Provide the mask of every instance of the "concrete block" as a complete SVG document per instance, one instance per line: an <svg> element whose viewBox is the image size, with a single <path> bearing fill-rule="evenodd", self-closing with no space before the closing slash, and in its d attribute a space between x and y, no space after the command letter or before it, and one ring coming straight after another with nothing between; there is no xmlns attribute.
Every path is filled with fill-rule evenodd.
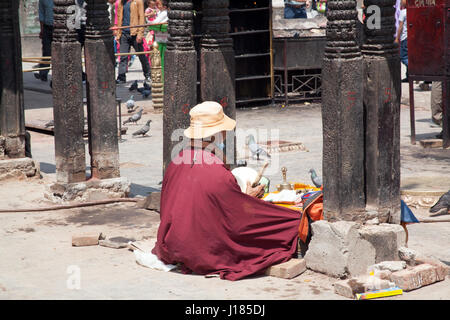
<svg viewBox="0 0 450 320"><path fill-rule="evenodd" d="M370 266L369 266L368 270L387 270L391 272L394 272L402 270L406 268L406 262L404 261L383 261L383 262Z"/></svg>
<svg viewBox="0 0 450 320"><path fill-rule="evenodd" d="M391 278L394 283L399 287L405 291L410 291L433 283L439 280L437 274L436 269L437 268L429 264L421 264L410 269L406 269L392 273Z"/></svg>
<svg viewBox="0 0 450 320"><path fill-rule="evenodd" d="M445 264L439 260L435 258L421 255L418 255L415 259L416 264L428 264L433 266L437 269L436 270L438 281L444 280L447 275L450 275L450 267Z"/></svg>
<svg viewBox="0 0 450 320"><path fill-rule="evenodd" d="M309 269L335 277L342 278L351 275L358 275L366 273L367 267L375 263L375 251L369 242L363 239L359 235L358 228L359 224L347 221L340 221L332 223L322 220L312 223L312 238L305 256L306 264Z"/></svg>
<svg viewBox="0 0 450 320"><path fill-rule="evenodd" d="M418 254L417 252L413 250L406 247L400 247L398 251L399 257L401 260L405 261L408 265L413 266L416 264L415 259Z"/></svg>
<svg viewBox="0 0 450 320"><path fill-rule="evenodd" d="M99 243L99 239L104 239L104 236L100 233L88 233L90 234L74 235L72 237L72 246L80 247L81 246L87 246L98 245Z"/></svg>
<svg viewBox="0 0 450 320"><path fill-rule="evenodd" d="M295 277L303 273L306 269L306 261L303 259L291 259L289 261L269 267L266 271L265 275L286 279L290 279Z"/></svg>
<svg viewBox="0 0 450 320"><path fill-rule="evenodd" d="M376 252L375 264L384 261L399 261L398 248L405 246L406 238L406 234L404 230L400 225L383 223L379 225L366 225L360 228L359 232L362 238L368 241L372 245Z"/></svg>

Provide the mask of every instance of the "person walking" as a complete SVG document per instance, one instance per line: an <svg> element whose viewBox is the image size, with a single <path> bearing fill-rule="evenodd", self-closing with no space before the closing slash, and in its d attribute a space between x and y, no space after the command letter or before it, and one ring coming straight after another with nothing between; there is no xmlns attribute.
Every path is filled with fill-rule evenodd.
<svg viewBox="0 0 450 320"><path fill-rule="evenodd" d="M144 31L144 27L134 27L132 26L145 25L145 16L143 0L121 0L118 5L118 18L117 25L118 27L125 26L129 26L134 28L118 29L116 39L120 44L120 53L129 53L132 46L136 52L144 51L143 45ZM127 70L128 56L121 56L120 61L118 75L116 82L118 84L126 82L126 74ZM139 59L141 63L144 76L146 82L150 82L151 73L150 72L150 66L147 58L143 55L139 55Z"/></svg>
<svg viewBox="0 0 450 320"><path fill-rule="evenodd" d="M399 25L397 35L394 43L400 44L400 57L401 61L406 67L406 78L402 79L402 82L408 82L408 57L407 34L407 19L406 0L402 0L401 5L401 9L399 17Z"/></svg>
<svg viewBox="0 0 450 320"><path fill-rule="evenodd" d="M39 37L42 41L42 57L51 57L51 47L53 35L53 9L54 5L53 0L39 0L38 6L39 10L40 32ZM48 76L49 70L40 70L38 73L34 73L35 78L45 82L48 81ZM49 64L40 64L38 68L44 68L49 67Z"/></svg>

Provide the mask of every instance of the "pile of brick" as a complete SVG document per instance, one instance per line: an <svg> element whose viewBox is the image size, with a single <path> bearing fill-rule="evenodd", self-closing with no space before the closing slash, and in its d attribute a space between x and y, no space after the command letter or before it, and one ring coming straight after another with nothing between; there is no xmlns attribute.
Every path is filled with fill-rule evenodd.
<svg viewBox="0 0 450 320"><path fill-rule="evenodd" d="M443 281L447 275L450 275L450 268L439 260L432 257L425 256L405 247L401 247L398 251L399 257L402 261L385 261L371 266L367 269L375 272L373 276L365 275L338 281L334 284L335 293L350 298L355 298L356 293L363 293L371 290L374 275L377 279L378 289L386 289L395 286L406 292L420 288L424 286L432 284L439 281Z"/></svg>

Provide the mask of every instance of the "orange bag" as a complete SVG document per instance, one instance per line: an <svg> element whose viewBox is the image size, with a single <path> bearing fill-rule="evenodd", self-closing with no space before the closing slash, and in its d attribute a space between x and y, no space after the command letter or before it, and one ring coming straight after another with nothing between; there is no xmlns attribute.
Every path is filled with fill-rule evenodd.
<svg viewBox="0 0 450 320"><path fill-rule="evenodd" d="M319 190L316 194L312 195L308 198L306 200L303 206L303 211L299 227L299 237L303 243L306 243L309 232L309 227L310 221L317 221L323 219L323 192Z"/></svg>

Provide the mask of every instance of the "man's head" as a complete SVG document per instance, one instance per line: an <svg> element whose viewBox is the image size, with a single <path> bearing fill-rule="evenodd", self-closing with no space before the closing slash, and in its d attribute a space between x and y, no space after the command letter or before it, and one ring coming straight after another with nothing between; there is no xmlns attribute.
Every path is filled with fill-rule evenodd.
<svg viewBox="0 0 450 320"><path fill-rule="evenodd" d="M402 0L401 3L401 8L404 9L407 7L407 0Z"/></svg>

